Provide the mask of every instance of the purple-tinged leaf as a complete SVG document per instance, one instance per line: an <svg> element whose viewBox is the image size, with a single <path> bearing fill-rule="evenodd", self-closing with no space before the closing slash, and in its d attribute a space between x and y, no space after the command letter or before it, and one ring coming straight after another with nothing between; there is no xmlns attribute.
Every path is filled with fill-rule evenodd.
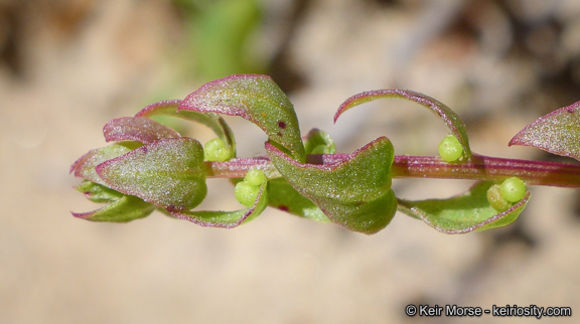
<svg viewBox="0 0 580 324"><path fill-rule="evenodd" d="M73 216L91 221L114 222L126 222L145 217L152 213L156 209L153 205L133 196L123 195L123 196L106 206L90 212L79 213L71 212Z"/></svg>
<svg viewBox="0 0 580 324"><path fill-rule="evenodd" d="M148 144L163 138L177 138L181 135L176 131L148 118L142 117L122 117L110 121L104 126L103 131L106 142L117 141L137 141L144 144Z"/></svg>
<svg viewBox="0 0 580 324"><path fill-rule="evenodd" d="M524 209L530 198L529 190L522 200L514 204L508 209L500 213L490 205L487 196L487 190L495 183L490 181L482 181L477 183L464 194L447 199L434 199L418 201L412 201L401 199L398 200L399 206L399 210L411 216L422 220L430 226L439 231L451 234L465 233L485 230L493 228L505 226L514 222Z"/></svg>
<svg viewBox="0 0 580 324"><path fill-rule="evenodd" d="M193 208L201 202L205 196L207 190L205 182L205 168L203 162L203 150L198 141L189 138L184 137L172 139L163 139L141 147L126 154L99 164L96 168L97 174L105 181L106 185L122 193L135 196L161 207L177 210L185 210Z"/></svg>
<svg viewBox="0 0 580 324"><path fill-rule="evenodd" d="M367 91L353 95L341 104L334 117L334 123L346 111L354 107L367 102L382 98L400 98L409 100L417 103L429 109L441 118L452 133L459 141L463 148L463 158L468 160L471 156L471 151L469 145L467 134L465 130L465 125L458 115L452 110L444 104L433 98L423 94L409 90L399 89L381 89L379 90Z"/></svg>
<svg viewBox="0 0 580 324"><path fill-rule="evenodd" d="M231 228L236 227L257 217L267 206L268 198L266 188L268 183L264 183L260 186L260 190L253 205L251 207L233 211L181 211L170 209L167 210L170 216L189 221L202 226L210 227Z"/></svg>
<svg viewBox="0 0 580 324"><path fill-rule="evenodd" d="M245 74L247 75L234 75L207 83L186 97L179 106L180 111L193 111L207 113L216 113L233 116L239 116L257 125L268 135L270 141L284 150L294 158L301 162L305 162L305 154L302 142L297 118L292 104L280 88L269 76L261 75Z"/></svg>
<svg viewBox="0 0 580 324"><path fill-rule="evenodd" d="M318 164L302 164L292 159L270 143L266 143L266 149L272 162L278 170L299 193L312 201L334 222L344 226L351 230L366 233L374 233L383 228L389 223L397 208L395 197L391 189L391 181L390 170L394 157L392 144L387 138L381 137L335 163L322 165Z"/></svg>
<svg viewBox="0 0 580 324"><path fill-rule="evenodd" d="M525 127L513 137L509 143L509 146L514 145L532 146L557 155L565 156L580 160L580 100L569 106L558 109L539 118Z"/></svg>
<svg viewBox="0 0 580 324"><path fill-rule="evenodd" d="M105 147L92 150L82 156L73 163L70 169L70 173L72 173L77 177L83 178L99 184L105 185L105 182L100 178L95 169L95 167L101 163L127 153L141 146L141 143L135 142L124 142L120 143L116 143Z"/></svg>
<svg viewBox="0 0 580 324"><path fill-rule="evenodd" d="M232 131L223 118L213 113L206 113L184 110L178 111L179 104L181 103L181 100L165 100L147 106L137 113L135 117L169 116L180 118L186 120L197 122L202 124L209 128L230 147L235 157L235 139Z"/></svg>

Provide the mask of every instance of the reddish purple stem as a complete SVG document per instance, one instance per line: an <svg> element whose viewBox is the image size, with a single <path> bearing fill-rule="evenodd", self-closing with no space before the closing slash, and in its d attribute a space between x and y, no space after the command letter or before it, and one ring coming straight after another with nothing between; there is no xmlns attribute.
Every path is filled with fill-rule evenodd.
<svg viewBox="0 0 580 324"><path fill-rule="evenodd" d="M394 160L392 171L393 178L403 178L407 177L424 178L469 179L478 180L499 181L509 177L516 176L522 179L529 185L541 185L567 187L580 187L580 164L498 158L479 155L473 155L469 161L457 163L449 163L442 161L439 157L429 156L415 156L397 155ZM209 177L234 178L244 177L247 171L252 168L262 169L268 177L275 177L280 175L267 157L257 157L255 158L239 158L224 162L205 162ZM348 158L350 154L330 154L328 155L308 155L308 163L319 164L332 164Z"/></svg>

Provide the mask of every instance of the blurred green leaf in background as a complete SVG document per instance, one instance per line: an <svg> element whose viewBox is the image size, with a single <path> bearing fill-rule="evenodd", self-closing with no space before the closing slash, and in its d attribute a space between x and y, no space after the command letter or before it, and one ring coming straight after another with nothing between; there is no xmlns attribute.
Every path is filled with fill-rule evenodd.
<svg viewBox="0 0 580 324"><path fill-rule="evenodd" d="M199 0L174 0L185 20L184 49L179 63L181 72L188 76L195 75L197 79L206 81L223 77L230 74L251 72L256 74L265 72L266 64L259 59L252 50L252 40L262 20L262 13L260 4L258 0L219 0L215 1Z"/></svg>

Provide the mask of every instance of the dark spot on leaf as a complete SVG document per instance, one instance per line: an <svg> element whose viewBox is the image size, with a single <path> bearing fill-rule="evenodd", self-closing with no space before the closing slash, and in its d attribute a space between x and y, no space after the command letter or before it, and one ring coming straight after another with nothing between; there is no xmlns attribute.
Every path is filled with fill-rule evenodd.
<svg viewBox="0 0 580 324"><path fill-rule="evenodd" d="M282 137L282 133L281 132L277 132L277 136Z"/></svg>
<svg viewBox="0 0 580 324"><path fill-rule="evenodd" d="M282 121L278 121L278 127L282 129L285 129L286 127L286 123Z"/></svg>
<svg viewBox="0 0 580 324"><path fill-rule="evenodd" d="M280 210L287 212L289 211L289 207L285 205L279 205L277 208Z"/></svg>

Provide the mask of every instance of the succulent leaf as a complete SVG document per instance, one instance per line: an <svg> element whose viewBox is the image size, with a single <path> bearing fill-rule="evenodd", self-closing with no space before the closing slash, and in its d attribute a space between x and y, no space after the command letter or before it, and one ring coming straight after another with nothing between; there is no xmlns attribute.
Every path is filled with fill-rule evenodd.
<svg viewBox="0 0 580 324"><path fill-rule="evenodd" d="M411 216L422 220L429 225L439 231L452 234L486 230L493 228L505 226L514 222L524 209L528 202L531 194L527 191L524 198L503 212L499 212L492 206L488 200L487 193L489 188L494 185L494 182L488 181L482 181L477 183L465 193L461 195L447 199L433 199L417 201L412 201L399 199L399 210Z"/></svg>
<svg viewBox="0 0 580 324"><path fill-rule="evenodd" d="M378 90L368 91L356 94L348 98L345 102L341 104L334 117L334 123L346 111L354 107L367 102L382 98L400 98L409 100L417 103L429 109L442 119L450 130L452 134L456 137L463 148L463 160L471 158L471 152L464 123L456 113L444 104L433 98L423 94L409 90L399 89L382 89Z"/></svg>
<svg viewBox="0 0 580 324"><path fill-rule="evenodd" d="M558 155L565 156L580 160L580 100L568 106L558 109L539 118L525 127L510 140L509 146L516 145L531 146Z"/></svg>
<svg viewBox="0 0 580 324"><path fill-rule="evenodd" d="M392 144L387 138L381 137L371 142L342 160L330 165L304 164L293 160L273 145L266 143L266 149L273 163L278 170L299 193L314 202L331 220L352 230L367 233L373 233L385 227L390 221L396 210L396 203L394 195L390 188L391 184L390 170L394 157Z"/></svg>
<svg viewBox="0 0 580 324"><path fill-rule="evenodd" d="M270 206L295 215L321 222L330 222L327 216L323 213L321 209L310 200L302 195L295 189L283 178L277 178L269 181L268 186L268 205Z"/></svg>
<svg viewBox="0 0 580 324"><path fill-rule="evenodd" d="M137 141L144 144L148 144L163 138L177 138L181 135L176 131L148 118L140 117L123 117L121 118L114 119L105 124L103 131L106 142L117 141Z"/></svg>
<svg viewBox="0 0 580 324"><path fill-rule="evenodd" d="M206 195L205 172L203 161L203 150L198 141L189 138L183 137L179 138L164 139L145 145L116 158L103 162L96 167L96 172L105 181L106 185L122 193L136 196L157 206L179 210L191 209L200 203Z"/></svg>
<svg viewBox="0 0 580 324"><path fill-rule="evenodd" d="M234 155L236 151L234 134L223 118L213 113L203 113L199 112L182 110L178 111L181 100L165 100L147 106L137 113L135 117L169 116L170 116L200 123L208 127L229 146Z"/></svg>
<svg viewBox="0 0 580 324"><path fill-rule="evenodd" d="M182 211L170 209L168 211L169 215L181 219L189 221L202 226L211 227L231 228L236 227L257 217L267 206L267 201L268 201L266 188L268 184L265 181L259 188L258 194L255 201L250 207L234 211Z"/></svg>
<svg viewBox="0 0 580 324"><path fill-rule="evenodd" d="M241 117L255 124L265 132L273 144L282 148L295 159L301 162L305 162L305 154L302 142L297 118L292 104L284 93L270 77L265 75L243 74L245 75L234 75L207 83L186 97L179 105L179 111L192 111L204 113L215 113Z"/></svg>
<svg viewBox="0 0 580 324"><path fill-rule="evenodd" d="M90 212L80 213L70 212L76 217L92 221L109 222L126 222L145 217L152 213L155 209L155 206L136 197L127 195L123 195L123 196L104 207Z"/></svg>
<svg viewBox="0 0 580 324"><path fill-rule="evenodd" d="M93 182L105 185L107 185L96 172L95 167L101 163L127 153L141 146L143 144L136 142L120 142L122 143L117 143L101 148L91 150L82 156L73 163L69 172L74 174L74 176L89 180Z"/></svg>
<svg viewBox="0 0 580 324"><path fill-rule="evenodd" d="M97 203L101 203L112 202L117 200L123 196L123 194L107 187L91 181L85 180L75 188L82 193L90 200Z"/></svg>

